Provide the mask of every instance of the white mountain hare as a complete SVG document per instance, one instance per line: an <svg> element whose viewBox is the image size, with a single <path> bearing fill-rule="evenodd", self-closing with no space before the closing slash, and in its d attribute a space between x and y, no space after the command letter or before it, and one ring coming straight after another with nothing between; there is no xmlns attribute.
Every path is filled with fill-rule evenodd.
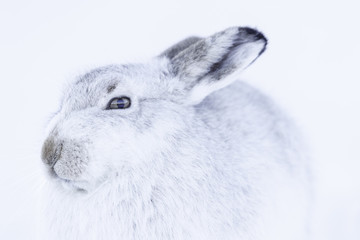
<svg viewBox="0 0 360 240"><path fill-rule="evenodd" d="M65 92L60 110L51 122L48 136L43 145L42 158L50 177L47 195L46 220L48 235L44 239L102 239L106 240L119 239L236 239L244 240L275 239L307 239L308 203L308 164L295 130L291 123L268 98L243 82L236 80L238 74L256 60L265 49L267 41L263 34L251 28L233 27L206 38L191 37L182 41L147 63L108 66L96 69L77 79Z"/></svg>

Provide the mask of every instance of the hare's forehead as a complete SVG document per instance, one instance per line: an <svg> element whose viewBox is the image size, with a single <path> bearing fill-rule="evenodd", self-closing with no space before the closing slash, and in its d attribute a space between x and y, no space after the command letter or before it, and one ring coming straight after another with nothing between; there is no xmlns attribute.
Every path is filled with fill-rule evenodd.
<svg viewBox="0 0 360 240"><path fill-rule="evenodd" d="M93 70L85 74L77 79L69 85L66 91L67 92L78 95L94 95L94 97L98 95L102 95L105 93L109 93L116 89L124 92L129 91L131 92L152 86L157 83L159 84L162 73L150 68L146 68L146 66L138 64L139 65L117 65L104 67Z"/></svg>
<svg viewBox="0 0 360 240"><path fill-rule="evenodd" d="M124 87L127 85L131 85L131 83L135 81L141 73L135 66L131 65L118 65L120 66L114 65L116 66L109 66L96 69L89 72L80 77L74 82L72 87L76 89L81 89L85 87L89 89L94 90L98 89L101 90L104 88L111 87L115 85L119 85Z"/></svg>

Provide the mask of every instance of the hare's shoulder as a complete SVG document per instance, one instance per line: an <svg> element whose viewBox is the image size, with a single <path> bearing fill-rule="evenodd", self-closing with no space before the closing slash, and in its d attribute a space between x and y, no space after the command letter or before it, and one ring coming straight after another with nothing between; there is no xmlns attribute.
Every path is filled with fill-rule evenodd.
<svg viewBox="0 0 360 240"><path fill-rule="evenodd" d="M229 86L214 93L207 97L198 107L198 112L202 119L210 124L214 124L218 126L224 125L228 128L234 128L245 125L248 127L266 126L280 120L282 121L286 118L273 101L269 97L262 93L254 87L242 81L239 80Z"/></svg>

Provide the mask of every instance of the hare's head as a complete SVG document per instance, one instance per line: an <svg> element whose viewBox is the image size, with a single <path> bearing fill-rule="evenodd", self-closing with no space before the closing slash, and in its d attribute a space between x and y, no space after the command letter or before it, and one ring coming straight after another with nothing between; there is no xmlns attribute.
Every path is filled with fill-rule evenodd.
<svg viewBox="0 0 360 240"><path fill-rule="evenodd" d="M73 190L91 190L107 179L129 173L136 174L136 170L147 164L150 160L161 157L167 152L176 151L183 141L188 141L187 130L196 122L194 106L202 101L207 95L229 84L235 80L236 73L247 67L264 51L266 44L266 39L261 33L249 28L230 28L207 38L198 38L194 37L186 39L167 50L159 56L144 64L137 64L109 66L93 70L73 82L65 91L60 110L51 122L49 134L43 145L42 158L54 179Z"/></svg>

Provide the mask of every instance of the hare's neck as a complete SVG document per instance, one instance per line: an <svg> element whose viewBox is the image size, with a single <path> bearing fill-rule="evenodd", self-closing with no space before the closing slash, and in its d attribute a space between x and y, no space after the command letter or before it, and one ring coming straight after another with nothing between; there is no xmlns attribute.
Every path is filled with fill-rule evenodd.
<svg viewBox="0 0 360 240"><path fill-rule="evenodd" d="M188 149L188 151L177 151L176 154L168 154L166 158L154 159L145 164L141 167L133 168L129 168L122 172L119 172L115 178L105 184L93 194L88 196L78 197L68 195L54 198L50 206L51 224L55 231L62 235L62 231L70 231L72 236L87 236L96 227L97 231L102 228L107 229L116 229L117 232L105 234L120 234L124 236L128 234L129 229L138 228L147 228L150 222L152 226L163 226L158 221L165 221L167 216L173 219L185 219L189 217L187 212L178 211L178 209L188 209L187 202L194 202L193 198L199 195L199 191L208 191L201 182L208 178L211 170L205 160L205 155L200 151L196 152L192 150ZM189 226L174 226L168 228L174 229L189 228ZM200 209L205 206L200 205L195 208ZM152 231L158 231L154 227ZM144 232L150 231L145 229ZM94 232L93 235L99 234Z"/></svg>

